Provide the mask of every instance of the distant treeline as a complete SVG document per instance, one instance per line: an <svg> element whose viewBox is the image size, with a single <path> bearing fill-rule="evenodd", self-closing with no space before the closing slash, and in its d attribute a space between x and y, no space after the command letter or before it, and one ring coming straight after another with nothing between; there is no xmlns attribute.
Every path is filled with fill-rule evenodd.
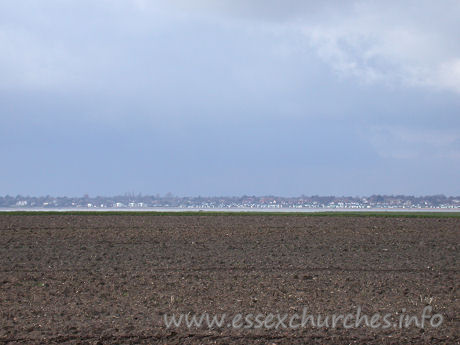
<svg viewBox="0 0 460 345"><path fill-rule="evenodd" d="M425 208L436 207L460 207L460 196L455 197L442 195L420 196L394 195L373 195L364 197L340 196L308 196L302 195L298 197L262 196L251 196L247 195L228 197L224 196L218 197L178 197L169 193L165 195L156 195L128 194L108 197L100 196L65 197L43 196L36 197L19 195L15 196L0 196L0 207L42 207L51 208L62 207L66 208L79 207L109 208L116 207L133 207L137 208L148 207L207 207L211 208L240 207L271 207L275 208L286 207L338 207L353 208L386 207L421 207Z"/></svg>

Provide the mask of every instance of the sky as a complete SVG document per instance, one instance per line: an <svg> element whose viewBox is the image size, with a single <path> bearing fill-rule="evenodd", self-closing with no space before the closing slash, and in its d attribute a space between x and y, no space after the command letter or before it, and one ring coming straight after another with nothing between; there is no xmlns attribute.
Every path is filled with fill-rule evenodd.
<svg viewBox="0 0 460 345"><path fill-rule="evenodd" d="M157 194L171 193L181 196L277 195L282 196L313 195L362 196L374 194L460 195L460 0L419 1L197 0L0 0L0 195L106 196L128 193Z"/></svg>

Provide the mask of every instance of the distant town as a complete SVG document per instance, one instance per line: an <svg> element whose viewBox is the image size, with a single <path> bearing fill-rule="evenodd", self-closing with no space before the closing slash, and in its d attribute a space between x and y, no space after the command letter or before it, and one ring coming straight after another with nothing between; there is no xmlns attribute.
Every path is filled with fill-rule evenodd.
<svg viewBox="0 0 460 345"><path fill-rule="evenodd" d="M61 197L47 196L35 197L16 195L18 196L0 196L0 208L28 209L26 208L74 209L129 209L162 208L203 209L339 209L460 209L460 196L455 197L442 195L422 196L388 195L374 195L365 197L309 196L290 197L268 196L214 197L179 197L169 193L163 196L157 195L128 194L110 197L97 196L93 197L87 195L80 197Z"/></svg>

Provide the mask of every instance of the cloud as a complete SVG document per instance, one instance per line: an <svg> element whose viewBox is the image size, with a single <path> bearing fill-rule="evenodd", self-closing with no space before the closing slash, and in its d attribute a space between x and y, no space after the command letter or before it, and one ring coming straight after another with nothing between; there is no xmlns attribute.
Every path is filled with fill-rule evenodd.
<svg viewBox="0 0 460 345"><path fill-rule="evenodd" d="M390 85L417 87L460 93L460 40L460 26L457 21L460 16L460 1L455 0L431 1L427 0L417 1L326 1L322 2L291 0L281 2L277 1L260 1L224 0L220 1L200 0L191 2L183 0L175 0L170 3L180 10L225 18L238 19L238 25L242 19L248 26L263 23L265 28L270 30L270 25L285 26L303 33L313 50L341 76L354 77L365 83L384 83Z"/></svg>
<svg viewBox="0 0 460 345"><path fill-rule="evenodd" d="M320 57L328 63L341 75L354 76L365 82L381 82L416 87L426 87L438 90L447 90L460 93L460 44L458 40L460 29L458 22L460 15L460 2L447 1L439 2L420 2L416 8L412 2L389 2L378 3L374 2L363 3L355 2L351 14L342 17L336 16L333 23L305 25L303 31ZM442 20L442 25L435 25Z"/></svg>
<svg viewBox="0 0 460 345"><path fill-rule="evenodd" d="M167 30L182 23L206 20L240 28L255 28L260 31L283 32L278 38L283 51L299 51L293 46L305 44L339 75L346 78L355 78L364 83L381 83L392 86L417 87L460 93L460 24L460 0L425 1L415 1L321 1L287 0L282 2L273 0L223 0L219 1L203 0L190 1L184 0L159 1L133 0L125 1L115 0L81 1L58 2L53 0L38 4L30 1L20 4L9 0L0 5L0 44L2 48L0 55L0 69L3 85L25 84L40 87L59 84L63 82L76 83L98 59L106 59L106 54L116 58L120 56L114 47L117 41L126 43L132 41L148 44L149 34L160 31L170 23L176 23ZM299 42L298 35L304 36L304 42Z"/></svg>
<svg viewBox="0 0 460 345"><path fill-rule="evenodd" d="M5 158L4 190L33 192L37 186L61 194L67 191L65 184L55 189L55 174L84 186L89 180L97 181L92 190L107 193L129 187L133 180L139 181L139 190L163 188L180 193L245 193L255 186L260 192L295 193L315 187L318 193L370 193L396 190L419 193L423 191L453 193L452 186L458 186L460 154L460 97L459 1L396 1L218 0L65 0L5 0L0 2L0 137ZM117 177L108 180L85 169L94 166L96 171L114 170ZM226 178L238 181L226 190ZM57 172L52 176L44 172L50 167ZM34 164L38 158L47 164ZM141 171L142 178L132 175Z"/></svg>

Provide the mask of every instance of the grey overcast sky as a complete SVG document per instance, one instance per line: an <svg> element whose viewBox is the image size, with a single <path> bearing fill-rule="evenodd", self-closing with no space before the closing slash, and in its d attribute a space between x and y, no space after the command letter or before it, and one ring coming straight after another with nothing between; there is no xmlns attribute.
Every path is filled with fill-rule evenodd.
<svg viewBox="0 0 460 345"><path fill-rule="evenodd" d="M305 195L433 194L460 195L460 0L376 1L240 0L64 0L1 0L0 5L0 195L111 195L129 192L151 194L171 192L177 195Z"/></svg>

